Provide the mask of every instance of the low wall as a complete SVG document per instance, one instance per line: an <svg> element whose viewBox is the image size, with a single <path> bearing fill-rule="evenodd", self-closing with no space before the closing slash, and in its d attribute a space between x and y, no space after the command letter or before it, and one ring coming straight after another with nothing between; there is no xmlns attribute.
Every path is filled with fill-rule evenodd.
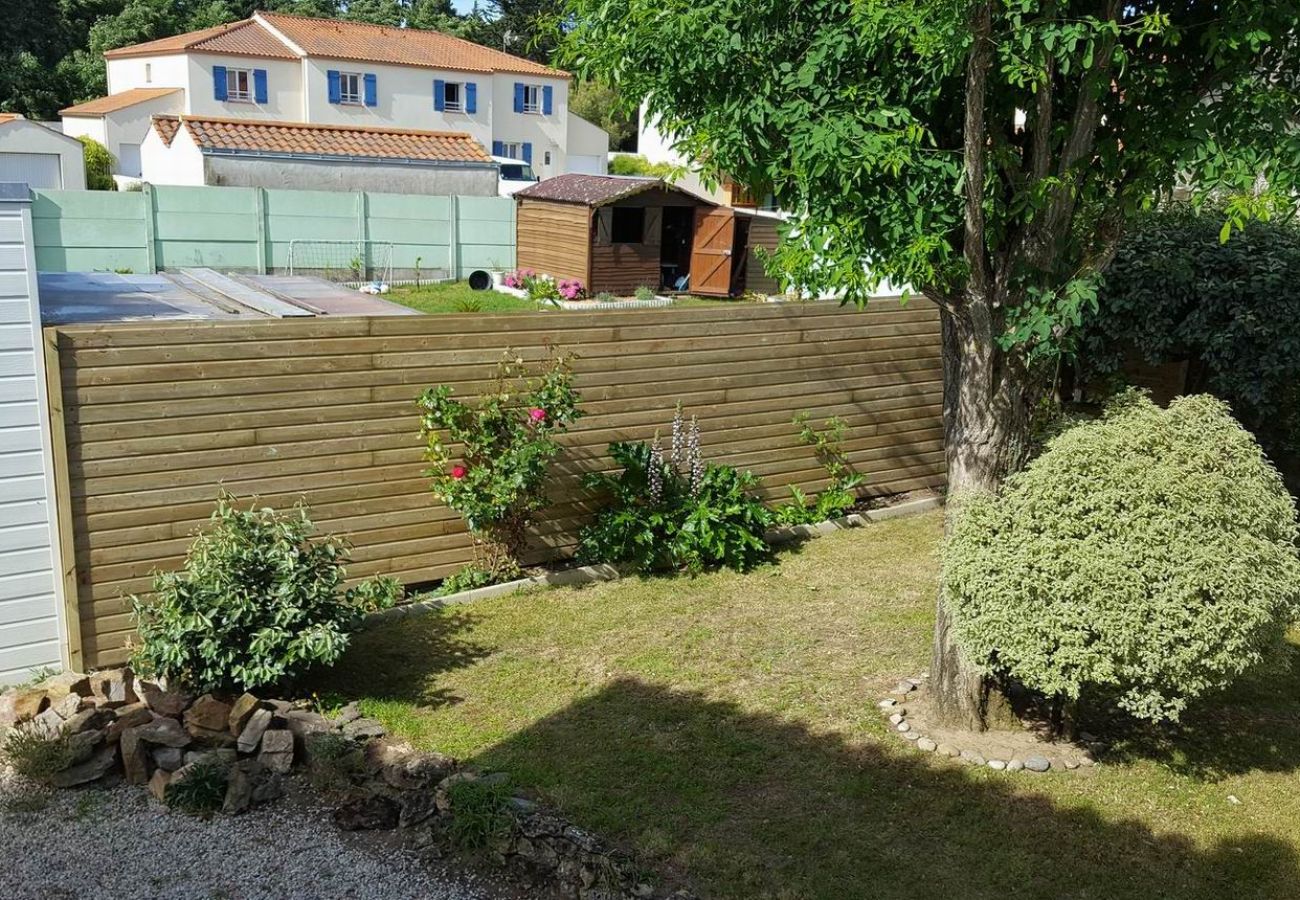
<svg viewBox="0 0 1300 900"><path fill-rule="evenodd" d="M582 473L608 468L607 443L667 433L677 401L700 418L705 458L749 469L762 477L766 497L783 500L791 483L813 492L826 485L825 472L790 420L806 409L818 424L834 414L846 420L848 457L874 495L941 486L943 479L939 324L936 309L919 299L904 308L885 298L864 313L824 303L743 305L674 310L260 321L244 323L127 323L49 328L46 339L59 350L51 393L61 398L68 459L66 485L75 524L68 557L74 560L86 664L103 666L124 660L131 624L126 596L148 590L152 571L178 566L193 532L211 512L219 487L282 508L304 497L322 530L346 535L355 546L351 577L390 574L410 583L444 577L470 560L470 544L460 518L429 495L414 400L426 386L448 382L462 398L485 388L505 350L539 360L549 344L577 354L575 369L585 415L565 438L550 492L554 503L533 537L539 558L570 552L594 505L578 484Z"/></svg>

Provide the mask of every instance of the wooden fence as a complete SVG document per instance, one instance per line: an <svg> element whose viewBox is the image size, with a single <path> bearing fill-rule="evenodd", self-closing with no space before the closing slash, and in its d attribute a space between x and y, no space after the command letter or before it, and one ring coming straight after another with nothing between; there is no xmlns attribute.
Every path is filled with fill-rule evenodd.
<svg viewBox="0 0 1300 900"><path fill-rule="evenodd" d="M527 358L542 358L549 344L574 352L585 416L565 439L552 492L555 503L536 535L539 557L570 550L594 503L577 484L581 473L610 466L605 449L610 440L647 439L668 426L678 399L700 419L706 458L750 469L763 478L766 496L780 500L792 484L816 491L826 479L811 449L799 443L791 417L806 409L817 423L834 414L847 420L849 458L876 495L940 486L943 478L938 313L927 303L884 300L865 313L820 303L645 311L210 323L125 323L47 328L53 418L68 440L59 480L71 507L69 596L77 596L86 664L103 666L123 660L131 628L127 595L148 590L151 572L177 566L194 531L209 515L219 487L281 508L304 497L322 530L345 535L355 544L352 577L388 573L410 583L443 577L469 560L468 540L458 517L428 494L414 400L425 386L449 382L462 397L482 388L508 347Z"/></svg>

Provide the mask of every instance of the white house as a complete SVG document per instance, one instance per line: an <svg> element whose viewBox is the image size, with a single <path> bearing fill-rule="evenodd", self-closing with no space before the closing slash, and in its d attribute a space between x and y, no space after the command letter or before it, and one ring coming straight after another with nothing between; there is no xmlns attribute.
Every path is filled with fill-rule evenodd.
<svg viewBox="0 0 1300 900"><path fill-rule="evenodd" d="M45 125L31 121L18 114L0 113L0 182L23 183L34 189L85 189L84 149L81 143Z"/></svg>
<svg viewBox="0 0 1300 900"><path fill-rule="evenodd" d="M88 134L105 143L126 176L138 167L145 180L154 180L137 159L154 115L178 115L202 118L468 134L494 155L526 159L542 178L570 171L604 170L608 135L568 111L569 74L443 33L257 11L250 19L106 52L109 96L62 111L65 134Z"/></svg>

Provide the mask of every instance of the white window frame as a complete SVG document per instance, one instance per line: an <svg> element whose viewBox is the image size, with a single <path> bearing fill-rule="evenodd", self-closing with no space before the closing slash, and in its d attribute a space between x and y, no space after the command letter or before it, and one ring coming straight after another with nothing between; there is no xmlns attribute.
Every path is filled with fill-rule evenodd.
<svg viewBox="0 0 1300 900"><path fill-rule="evenodd" d="M445 81L443 85L443 107L445 112L465 112L465 83L449 81ZM448 90L455 88L456 98L454 101L448 96Z"/></svg>
<svg viewBox="0 0 1300 900"><path fill-rule="evenodd" d="M502 141L502 157L515 160L523 161L522 150L522 142L512 142Z"/></svg>
<svg viewBox="0 0 1300 900"><path fill-rule="evenodd" d="M145 83L152 83L152 68L151 63L147 62L144 65Z"/></svg>
<svg viewBox="0 0 1300 900"><path fill-rule="evenodd" d="M231 102L253 102L254 81L252 69L244 68L227 68L226 75L226 99ZM239 83L242 76L244 88L240 88Z"/></svg>
<svg viewBox="0 0 1300 900"><path fill-rule="evenodd" d="M339 72L339 89L340 103L348 105L364 105L364 83L363 74L356 72ZM349 92L349 80L353 89Z"/></svg>
<svg viewBox="0 0 1300 900"><path fill-rule="evenodd" d="M524 95L523 110L524 114L535 114L540 115L542 111L542 86L534 84L525 84L523 93Z"/></svg>

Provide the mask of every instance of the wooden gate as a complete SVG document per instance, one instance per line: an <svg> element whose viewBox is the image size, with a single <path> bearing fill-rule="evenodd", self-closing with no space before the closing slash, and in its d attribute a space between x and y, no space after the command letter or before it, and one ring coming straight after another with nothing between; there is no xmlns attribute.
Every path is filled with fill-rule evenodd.
<svg viewBox="0 0 1300 900"><path fill-rule="evenodd" d="M734 210L727 207L697 207L695 213L690 275L690 291L694 294L710 296L730 296L732 261L735 232Z"/></svg>

